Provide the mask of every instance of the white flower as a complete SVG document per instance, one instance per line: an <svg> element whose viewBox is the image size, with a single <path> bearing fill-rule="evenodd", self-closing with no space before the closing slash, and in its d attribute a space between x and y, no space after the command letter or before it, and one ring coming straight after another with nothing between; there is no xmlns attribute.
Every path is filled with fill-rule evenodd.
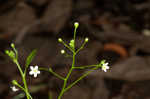
<svg viewBox="0 0 150 99"><path fill-rule="evenodd" d="M107 72L107 69L109 69L108 63L104 63L103 65L102 63L102 70L105 72Z"/></svg>
<svg viewBox="0 0 150 99"><path fill-rule="evenodd" d="M32 67L34 66L30 66L30 70L31 70L29 73L29 75L34 75L34 77L38 77L36 76L41 73L40 72L38 69L38 66Z"/></svg>
<svg viewBox="0 0 150 99"><path fill-rule="evenodd" d="M11 87L11 88L13 92L15 92L19 90L19 89L14 86Z"/></svg>

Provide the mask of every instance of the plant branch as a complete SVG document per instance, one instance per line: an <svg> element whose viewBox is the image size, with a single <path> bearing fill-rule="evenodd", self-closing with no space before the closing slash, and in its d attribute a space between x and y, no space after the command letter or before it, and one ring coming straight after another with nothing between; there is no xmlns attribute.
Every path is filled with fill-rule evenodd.
<svg viewBox="0 0 150 99"><path fill-rule="evenodd" d="M39 70L41 70L46 71L51 73L58 78L62 80L66 79L65 78L61 76L52 70L52 68L46 69L48 68L39 68Z"/></svg>
<svg viewBox="0 0 150 99"><path fill-rule="evenodd" d="M64 46L68 48L71 52L74 52L72 48L69 46L63 41L60 43L63 43Z"/></svg>
<svg viewBox="0 0 150 99"><path fill-rule="evenodd" d="M82 50L87 42L84 42L81 46L76 52L76 54L81 50Z"/></svg>
<svg viewBox="0 0 150 99"><path fill-rule="evenodd" d="M71 84L66 88L65 87L65 92L75 85L77 83L84 78L89 74L92 72L94 71L92 70L95 70L99 67L96 67L94 68L90 71L89 71L84 74Z"/></svg>
<svg viewBox="0 0 150 99"><path fill-rule="evenodd" d="M97 67L99 65L88 65L86 66L75 66L74 69L84 69L93 67Z"/></svg>

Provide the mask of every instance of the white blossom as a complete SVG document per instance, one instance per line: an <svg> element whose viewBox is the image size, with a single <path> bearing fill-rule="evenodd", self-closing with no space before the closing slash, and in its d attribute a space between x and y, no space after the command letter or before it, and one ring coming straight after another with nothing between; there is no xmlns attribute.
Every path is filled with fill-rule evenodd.
<svg viewBox="0 0 150 99"><path fill-rule="evenodd" d="M29 73L29 75L32 75L36 78L39 73L40 75L40 71L38 70L38 66L32 67L34 66L30 66L30 70L31 70Z"/></svg>
<svg viewBox="0 0 150 99"><path fill-rule="evenodd" d="M14 86L11 87L11 88L13 92L15 92L19 90L19 89Z"/></svg>
<svg viewBox="0 0 150 99"><path fill-rule="evenodd" d="M108 63L104 63L103 65L102 63L102 70L105 72L107 72L107 69L109 69Z"/></svg>

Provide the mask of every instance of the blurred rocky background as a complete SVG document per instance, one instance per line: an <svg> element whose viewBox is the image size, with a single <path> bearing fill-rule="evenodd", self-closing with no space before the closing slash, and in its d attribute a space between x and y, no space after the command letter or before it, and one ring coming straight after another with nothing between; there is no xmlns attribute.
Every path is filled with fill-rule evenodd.
<svg viewBox="0 0 150 99"><path fill-rule="evenodd" d="M73 37L73 23L77 21L80 23L79 29L77 31L77 47L79 47L84 40L85 37L89 37L89 41L84 50L81 51L78 56L76 65L86 65L95 64L104 58L108 61L111 69L106 73L100 70L97 70L84 79L71 89L64 95L63 99L134 99L150 99L150 28L150 0L0 0L0 99L22 99L23 96L20 91L16 93L12 92L10 88L12 79L21 80L17 68L4 53L5 50L10 48L10 43L14 42L19 52L20 62L23 65L28 54L34 49L38 50L37 54L31 65L37 65L41 67L47 67L51 66L58 74L65 76L70 66L71 62L71 58L64 58L64 56L60 54L60 50L65 48L56 41L60 36L67 42ZM48 99L49 95L53 94L53 99L55 99L60 91L63 82L50 74L43 71L36 79L32 77L28 76L27 80L28 80L29 87L32 91L33 99ZM70 82L76 79L88 70L77 70L72 73L72 78Z"/></svg>

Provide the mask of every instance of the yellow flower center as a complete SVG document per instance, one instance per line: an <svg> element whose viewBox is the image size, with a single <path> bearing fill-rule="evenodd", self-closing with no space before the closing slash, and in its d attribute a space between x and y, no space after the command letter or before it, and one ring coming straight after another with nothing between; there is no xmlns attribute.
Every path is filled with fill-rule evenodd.
<svg viewBox="0 0 150 99"><path fill-rule="evenodd" d="M37 69L33 70L34 73L35 71L35 73L39 71L35 70Z"/></svg>

